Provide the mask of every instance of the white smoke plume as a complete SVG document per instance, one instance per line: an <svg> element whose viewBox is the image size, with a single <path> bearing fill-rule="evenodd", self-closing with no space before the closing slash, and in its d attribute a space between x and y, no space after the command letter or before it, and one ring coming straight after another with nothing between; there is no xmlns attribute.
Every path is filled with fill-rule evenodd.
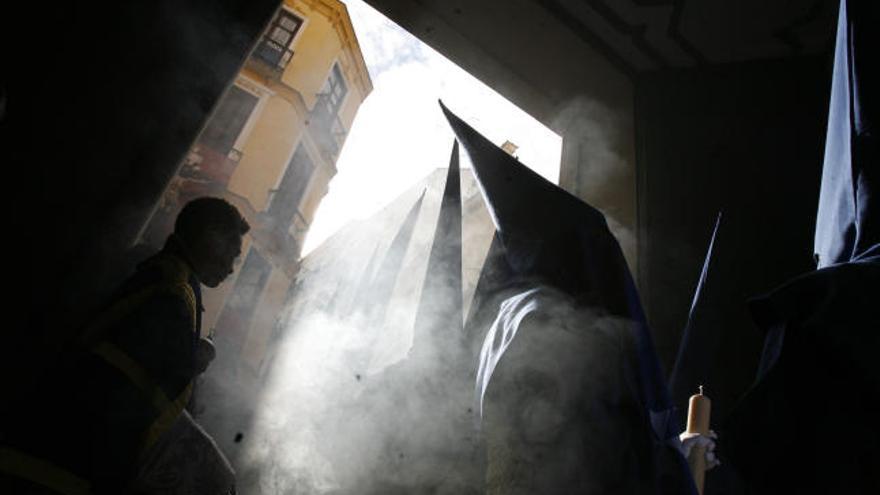
<svg viewBox="0 0 880 495"><path fill-rule="evenodd" d="M552 128L563 131L564 139L563 163L560 184L564 188L603 212L610 228L620 244L631 269L637 270L636 262L637 240L634 233L636 228L636 184L632 112L621 108L613 108L584 95L564 103L553 120Z"/></svg>
<svg viewBox="0 0 880 495"><path fill-rule="evenodd" d="M220 415L236 416L235 408L250 408L254 414L232 428L243 433L239 442L229 442L233 429L214 428L222 446L229 451L239 473L239 493L467 493L476 490L482 476L473 423L473 376L476 365L467 346L448 346L410 359L415 315L419 308L429 252L436 228L446 169L431 174L421 203L418 199L424 186L417 185L373 218L351 224L305 259L293 299L280 321L278 335L272 344L259 395L245 389L246 384L226 383L226 393L248 396L253 403L214 403ZM393 287L389 293L376 286L385 260L413 205L418 205L417 217L399 266L391 266ZM462 322L440 321L430 326L449 333L439 339L453 342L463 337ZM464 257L472 266L487 247L487 242L475 242L476 248L465 248ZM482 237L476 224L468 228L469 239L491 237L491 224L484 220ZM465 194L478 194L470 170L465 170ZM443 315L446 301L432 301L436 314ZM208 410L219 397L207 396L201 401ZM362 282L372 279L373 286Z"/></svg>

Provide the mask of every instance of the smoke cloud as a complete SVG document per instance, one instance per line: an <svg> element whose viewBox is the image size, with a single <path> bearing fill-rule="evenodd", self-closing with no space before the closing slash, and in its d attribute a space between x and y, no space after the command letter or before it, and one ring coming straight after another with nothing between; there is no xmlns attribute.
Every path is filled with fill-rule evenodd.
<svg viewBox="0 0 880 495"><path fill-rule="evenodd" d="M367 494L410 493L484 493L486 489L564 493L573 487L588 493L609 493L645 477L631 472L633 452L645 451L642 441L650 435L631 426L645 424L634 391L627 383L630 322L588 309L553 289L524 281L492 287L477 302L467 327L443 317L449 301L431 301L427 313L434 316L435 338L417 337L414 327L427 271L427 260L438 219L445 170L439 170L427 180L428 187L417 185L372 219L351 224L306 258L291 301L280 320L262 376L253 381L231 376L225 394L238 393L238 402L218 402L221 396L203 395L203 404L239 421L230 427L213 429L238 470L239 493ZM471 195L479 194L469 170L463 171L464 236L474 242L463 249L462 279L438 277L473 295L479 273L473 267L483 265L493 229L487 213ZM526 292L531 309L494 370L491 387L475 390L480 346L503 306ZM384 260L397 256L395 243L411 218L416 218L399 264L390 265ZM391 270L394 285L388 293L380 285L383 270ZM235 415L242 408L252 411L252 415ZM480 397L485 408L480 417Z"/></svg>
<svg viewBox="0 0 880 495"><path fill-rule="evenodd" d="M474 421L473 379L476 361L462 330L462 309L450 319L449 300L422 301L428 258L438 221L446 170L441 168L368 220L351 223L305 259L288 307L281 317L260 377L251 377L218 369L209 370L213 387L203 387L199 400L206 412L201 419L231 457L238 472L239 493L478 493L483 474ZM482 204L470 197L479 193L469 170L462 172L467 237L475 246L463 249L465 280L479 275L470 267L480 265L493 230ZM462 283L462 277L444 276L435 279L447 289L473 293L474 281ZM436 331L436 338L415 335L416 314L428 315L432 321L418 323ZM449 272L444 259L438 272Z"/></svg>
<svg viewBox="0 0 880 495"><path fill-rule="evenodd" d="M590 98L582 96L562 104L553 121L552 128L562 130L564 137L564 151L560 185L603 212L610 228L620 244L630 266L635 269L637 244L634 232L636 224L636 197L634 156L632 140L633 128L631 110L614 108Z"/></svg>

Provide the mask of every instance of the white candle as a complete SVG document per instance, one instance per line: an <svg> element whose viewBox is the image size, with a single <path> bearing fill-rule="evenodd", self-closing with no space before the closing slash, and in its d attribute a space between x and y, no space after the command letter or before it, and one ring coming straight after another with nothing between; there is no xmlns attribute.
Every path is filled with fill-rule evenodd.
<svg viewBox="0 0 880 495"><path fill-rule="evenodd" d="M686 433L697 433L708 436L710 425L711 400L703 394L703 386L699 386L699 393L691 396L689 401L689 405L687 426ZM697 488L700 495L702 495L705 481L705 460L706 448L700 445L695 445L691 450L688 458L688 462Z"/></svg>

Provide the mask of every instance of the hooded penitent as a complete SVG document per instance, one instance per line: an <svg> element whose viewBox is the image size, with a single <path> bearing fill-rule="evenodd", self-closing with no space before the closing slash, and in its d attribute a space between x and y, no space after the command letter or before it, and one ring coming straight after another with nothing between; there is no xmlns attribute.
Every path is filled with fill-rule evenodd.
<svg viewBox="0 0 880 495"><path fill-rule="evenodd" d="M877 111L877 55L880 6L874 1L843 0L840 4L824 167L815 242L819 269L793 279L772 292L750 302L754 320L766 336L756 381L727 420L720 444L754 493L880 493L880 430L877 419L880 408L880 374L877 357L880 352L880 220L877 216L876 190L878 169L874 123Z"/></svg>
<svg viewBox="0 0 880 495"><path fill-rule="evenodd" d="M418 252L427 259L418 305L414 308L403 305L389 310L408 311L415 309L412 346L406 358L367 376L360 394L358 408L372 412L352 421L359 430L372 431L377 437L379 455L371 460L368 478L358 482L357 493L473 493L481 481L481 468L474 440L470 388L472 377L463 343L462 316L462 214L458 143L453 146L430 249ZM400 273L395 269L397 279L419 277L418 269ZM431 216L423 214L420 222L431 222ZM410 249L420 247L417 242ZM373 331L382 330L378 325Z"/></svg>
<svg viewBox="0 0 880 495"><path fill-rule="evenodd" d="M462 352L462 213L458 142L454 142L453 146L437 223L430 251L426 273L414 326L413 346L409 358L422 359L433 359L436 352L442 350L446 352L458 353ZM457 357L453 361L459 361Z"/></svg>
<svg viewBox="0 0 880 495"><path fill-rule="evenodd" d="M639 466L588 466L592 473L624 471L642 479L637 491L644 493L667 491L688 492L692 488L683 461L673 447L678 438L665 380L656 357L652 338L631 276L618 243L609 230L602 213L531 171L454 115L440 103L458 139L470 157L474 173L494 223L509 272L507 284L496 280L494 285L507 285L509 295L495 310L497 317L488 332L481 353L476 386L480 409L497 374L514 374L541 360L551 367L570 358L574 350L558 343L601 321L627 322L607 330L610 353L620 353L613 376L624 390L610 390L603 397L601 384L578 395L589 396L593 402L613 403L620 396L630 394L633 400L627 412L598 414L606 423L603 433L611 431L629 439L636 450L628 459ZM493 466L493 453L500 450L489 438L489 491L505 492L515 488L564 493L598 493L616 488L633 489L622 480L589 480L565 466L572 460L601 463L602 459L580 456L577 447L572 447L570 454L557 451L529 457L535 475L523 475L523 469ZM589 369L577 366L554 376L567 382L556 388L569 390L571 383L581 383ZM567 426L571 437L596 432L597 424ZM523 427L523 436L529 436L529 426L514 418L504 429ZM516 339L539 348L511 351ZM549 408L577 402L568 392L560 393L568 396ZM494 457L517 456L508 444ZM669 465L663 482L658 465L668 460ZM557 333L541 330L545 320L550 327L567 329ZM523 410L541 409L527 398ZM534 397L556 386L536 387ZM584 442L599 442L588 434L583 437ZM559 442L559 438L542 430L539 436L550 435ZM593 357L585 355L575 359L590 361ZM500 372L515 366L519 371ZM572 347L584 341L574 338ZM553 352L566 354L555 359Z"/></svg>
<svg viewBox="0 0 880 495"><path fill-rule="evenodd" d="M366 299L358 301L364 306L364 311L368 315L370 324L378 328L383 324L395 283L403 265L404 258L410 245L411 240L424 198L425 191L422 192L418 199L412 206L395 236L392 240L381 264L376 272L370 285L370 291L357 295Z"/></svg>
<svg viewBox="0 0 880 495"><path fill-rule="evenodd" d="M814 247L819 268L880 254L880 166L877 143L878 94L875 94L879 85L877 55L874 51L880 44L880 37L877 33L877 2L860 1L841 1L839 16L823 172Z"/></svg>

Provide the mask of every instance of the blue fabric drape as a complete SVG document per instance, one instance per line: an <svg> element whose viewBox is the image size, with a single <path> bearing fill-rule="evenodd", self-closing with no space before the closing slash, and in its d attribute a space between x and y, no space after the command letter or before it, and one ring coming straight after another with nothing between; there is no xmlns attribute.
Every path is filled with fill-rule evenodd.
<svg viewBox="0 0 880 495"><path fill-rule="evenodd" d="M842 0L840 5L821 191L817 219L814 248L819 268L858 259L870 251L878 249L880 242L880 221L876 196L880 171L878 160L875 122L877 115L877 96L873 94L877 87L878 57L870 51L880 45L877 26L877 1Z"/></svg>

